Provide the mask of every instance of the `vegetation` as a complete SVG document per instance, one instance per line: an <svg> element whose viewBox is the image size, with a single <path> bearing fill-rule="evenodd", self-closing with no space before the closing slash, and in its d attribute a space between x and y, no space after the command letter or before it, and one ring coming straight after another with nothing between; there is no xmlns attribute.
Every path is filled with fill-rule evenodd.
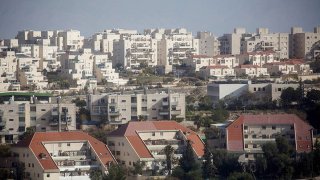
<svg viewBox="0 0 320 180"><path fill-rule="evenodd" d="M172 165L174 150L174 149L171 145L167 145L163 150L166 157L166 169L168 170L168 174L171 175Z"/></svg>

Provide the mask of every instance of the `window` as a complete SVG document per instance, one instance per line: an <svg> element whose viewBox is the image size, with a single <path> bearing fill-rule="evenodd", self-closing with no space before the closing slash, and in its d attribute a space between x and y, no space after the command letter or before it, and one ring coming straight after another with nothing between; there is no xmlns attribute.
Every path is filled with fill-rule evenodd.
<svg viewBox="0 0 320 180"><path fill-rule="evenodd" d="M257 135L252 135L252 139L253 137L255 140L256 136Z"/></svg>
<svg viewBox="0 0 320 180"><path fill-rule="evenodd" d="M47 177L50 177L50 174L47 174Z"/></svg>
<svg viewBox="0 0 320 180"><path fill-rule="evenodd" d="M32 164L28 163L28 167L31 167L31 165Z"/></svg>
<svg viewBox="0 0 320 180"><path fill-rule="evenodd" d="M156 108L152 108L153 111L156 111Z"/></svg>
<svg viewBox="0 0 320 180"><path fill-rule="evenodd" d="M276 126L272 126L272 129L275 130L276 130Z"/></svg>
<svg viewBox="0 0 320 180"><path fill-rule="evenodd" d="M122 100L121 102L126 102L126 100Z"/></svg>
<svg viewBox="0 0 320 180"><path fill-rule="evenodd" d="M35 121L36 121L36 117L30 117L30 120Z"/></svg>
<svg viewBox="0 0 320 180"><path fill-rule="evenodd" d="M281 91L281 88L278 88L278 91Z"/></svg>
<svg viewBox="0 0 320 180"><path fill-rule="evenodd" d="M122 142L122 146L124 146L124 142Z"/></svg>
<svg viewBox="0 0 320 180"><path fill-rule="evenodd" d="M34 163L32 163L32 167L34 167Z"/></svg>
<svg viewBox="0 0 320 180"><path fill-rule="evenodd" d="M244 138L247 139L248 137L247 133L245 136L244 134Z"/></svg>
<svg viewBox="0 0 320 180"><path fill-rule="evenodd" d="M41 111L46 111L46 109L41 109Z"/></svg>
<svg viewBox="0 0 320 180"><path fill-rule="evenodd" d="M141 107L142 112L143 111L147 111L147 107Z"/></svg>
<svg viewBox="0 0 320 180"><path fill-rule="evenodd" d="M152 132L152 136L155 136L155 132Z"/></svg>
<svg viewBox="0 0 320 180"><path fill-rule="evenodd" d="M163 132L160 132L160 136L163 136Z"/></svg>
<svg viewBox="0 0 320 180"><path fill-rule="evenodd" d="M262 90L265 91L265 87L264 86Z"/></svg>
<svg viewBox="0 0 320 180"><path fill-rule="evenodd" d="M14 119L9 119L9 121L14 121Z"/></svg>
<svg viewBox="0 0 320 180"><path fill-rule="evenodd" d="M126 109L122 109L122 111L126 111Z"/></svg>
<svg viewBox="0 0 320 180"><path fill-rule="evenodd" d="M13 112L13 110L9 110L9 112Z"/></svg>
<svg viewBox="0 0 320 180"><path fill-rule="evenodd" d="M152 102L156 102L156 99L152 99Z"/></svg>
<svg viewBox="0 0 320 180"><path fill-rule="evenodd" d="M9 131L15 130L13 128L9 128Z"/></svg>
<svg viewBox="0 0 320 180"><path fill-rule="evenodd" d="M265 135L262 135L262 138L265 139L267 138L267 135L263 134Z"/></svg>
<svg viewBox="0 0 320 180"><path fill-rule="evenodd" d="M263 128L265 131L266 127L267 126L262 126L262 130Z"/></svg>
<svg viewBox="0 0 320 180"><path fill-rule="evenodd" d="M116 155L120 155L120 151L116 151Z"/></svg>
<svg viewBox="0 0 320 180"><path fill-rule="evenodd" d="M244 126L244 130L247 130L248 128L248 126Z"/></svg>
<svg viewBox="0 0 320 180"><path fill-rule="evenodd" d="M254 88L254 91L256 91L256 88Z"/></svg>
<svg viewBox="0 0 320 180"><path fill-rule="evenodd" d="M24 132L25 131L25 127L23 126L22 126L18 128L19 133L20 132Z"/></svg>
<svg viewBox="0 0 320 180"><path fill-rule="evenodd" d="M245 148L248 148L248 144L245 144Z"/></svg>
<svg viewBox="0 0 320 180"><path fill-rule="evenodd" d="M253 144L253 148L257 148L257 144Z"/></svg>
<svg viewBox="0 0 320 180"><path fill-rule="evenodd" d="M58 147L61 147L61 143L58 143Z"/></svg>
<svg viewBox="0 0 320 180"><path fill-rule="evenodd" d="M70 146L70 143L67 143L67 146Z"/></svg>
<svg viewBox="0 0 320 180"><path fill-rule="evenodd" d="M45 118L41 118L41 120L45 121L47 119Z"/></svg>

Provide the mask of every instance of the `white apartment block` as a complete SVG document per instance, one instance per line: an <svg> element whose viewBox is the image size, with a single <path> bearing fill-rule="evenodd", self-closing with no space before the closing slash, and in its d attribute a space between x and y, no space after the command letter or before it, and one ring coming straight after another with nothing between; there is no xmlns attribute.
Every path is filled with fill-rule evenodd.
<svg viewBox="0 0 320 180"><path fill-rule="evenodd" d="M153 94L118 94L96 95L88 95L87 100L88 109L90 110L91 114L91 120L95 121L99 121L106 120L110 124L118 125L126 123L131 120L149 120L178 119L185 119L185 94L181 94L175 93L171 94L163 93L157 93Z"/></svg>
<svg viewBox="0 0 320 180"><path fill-rule="evenodd" d="M236 55L234 54L239 54L243 51L243 47L242 42L246 39L251 37L253 35L246 32L245 28L235 28L233 33L229 34L224 34L223 36L219 37L220 45L220 54L231 54Z"/></svg>
<svg viewBox="0 0 320 180"><path fill-rule="evenodd" d="M69 52L65 54L60 55L58 59L60 60L62 75L70 80L77 80L77 84L83 88L88 85L90 89L95 88L96 85L91 86L90 84L95 82L95 84L103 79L113 83L122 85L128 81L119 78L119 74L112 68L112 64L108 57L108 54L104 54L99 52L95 53L92 53L91 49L84 49L79 52Z"/></svg>
<svg viewBox="0 0 320 180"><path fill-rule="evenodd" d="M236 75L238 76L242 76L246 75L250 77L268 76L269 76L269 74L267 70L267 68L261 67L257 65L239 65L239 66L234 68L235 72Z"/></svg>
<svg viewBox="0 0 320 180"><path fill-rule="evenodd" d="M0 73L1 77L5 77L9 80L15 80L16 78L17 59L16 55L14 51L5 51L0 53Z"/></svg>
<svg viewBox="0 0 320 180"><path fill-rule="evenodd" d="M4 104L0 104L0 130L1 137L0 139L2 143L14 143L18 141L20 135L22 135L26 130L26 128L31 127L38 131L58 131L58 126L59 114L61 118L61 128L63 131L76 129L76 108L74 104L68 104L53 102L49 101L42 102L35 97L30 99L30 101L18 101L23 97L28 97L27 93L17 93L17 95L14 95L9 101L5 101ZM57 112L59 108L60 112Z"/></svg>
<svg viewBox="0 0 320 180"><path fill-rule="evenodd" d="M238 55L239 63L242 64L248 64L260 66L262 67L263 65L267 63L280 62L276 57L276 53L273 51L258 51L254 52L251 52Z"/></svg>
<svg viewBox="0 0 320 180"><path fill-rule="evenodd" d="M58 33L58 46L59 50L72 51L78 51L83 48L84 41L84 37L80 35L80 31L70 29L72 30L68 30L64 31ZM61 47L62 44L62 49L60 49Z"/></svg>
<svg viewBox="0 0 320 180"><path fill-rule="evenodd" d="M19 46L18 39L6 39L5 38L4 43L3 45L8 47L9 48L18 48Z"/></svg>
<svg viewBox="0 0 320 180"><path fill-rule="evenodd" d="M163 32L166 33L162 36L164 37L158 42L158 65L163 66L165 69L165 73L168 73L172 71L172 66L175 65L179 65L183 64L183 60L187 58L188 55L197 54L199 54L199 41L198 39L194 39L191 32L187 32L187 30L185 29L168 29Z"/></svg>
<svg viewBox="0 0 320 180"><path fill-rule="evenodd" d="M198 32L197 35L196 39L199 39L199 54L202 55L211 56L215 56L220 54L220 43L218 39L210 32Z"/></svg>
<svg viewBox="0 0 320 180"><path fill-rule="evenodd" d="M23 175L25 179L46 180L69 180L73 179L86 180L90 180L90 171L95 170L101 171L104 174L108 174L108 169L111 164L117 164L117 163L107 146L102 142L96 139L84 132L76 131L70 131L68 132L37 132L30 137L13 146L12 151L19 161L22 162L25 169Z"/></svg>
<svg viewBox="0 0 320 180"><path fill-rule="evenodd" d="M314 28L314 32L303 32L302 28L297 27L293 27L292 29L291 27L291 35L290 33L291 41L291 57L294 58L307 58L309 59L313 57L314 50L317 50L315 46L318 41L319 43L320 37L320 27L316 27Z"/></svg>
<svg viewBox="0 0 320 180"><path fill-rule="evenodd" d="M121 64L126 68L139 68L141 63L146 65L149 67L153 67L157 65L157 40L153 39L152 39L150 35L132 34L129 36L121 36L121 39L117 42L114 43L114 62L115 64L119 63Z"/></svg>
<svg viewBox="0 0 320 180"><path fill-rule="evenodd" d="M204 153L204 144L201 139L196 133L189 129L174 121L146 121L142 122L130 122L120 127L108 135L108 146L119 164L123 164L127 167L132 168L136 162L140 161L145 162L146 166L142 169L148 172L155 171L159 172L167 167L165 161L166 157L163 150L167 145L171 145L174 149L174 158L181 158L183 152L187 144L187 141L190 141L193 150L194 156L198 159L202 157Z"/></svg>
<svg viewBox="0 0 320 180"><path fill-rule="evenodd" d="M214 77L219 79L227 77L234 77L235 75L234 69L227 66L215 65L211 66L205 66L201 68L200 69L200 77L204 78L202 79L207 79L211 77Z"/></svg>
<svg viewBox="0 0 320 180"><path fill-rule="evenodd" d="M275 51L276 53L276 57L280 59L288 59L289 57L289 33L269 33L269 30L266 28L258 28L257 30L257 34L243 42L243 53L257 51Z"/></svg>

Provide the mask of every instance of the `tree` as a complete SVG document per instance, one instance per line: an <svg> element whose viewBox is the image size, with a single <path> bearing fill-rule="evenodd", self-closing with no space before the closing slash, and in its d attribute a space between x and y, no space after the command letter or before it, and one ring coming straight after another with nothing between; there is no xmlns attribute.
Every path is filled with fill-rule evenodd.
<svg viewBox="0 0 320 180"><path fill-rule="evenodd" d="M163 150L164 153L166 157L166 167L168 171L169 175L171 175L172 163L174 153L174 149L171 145L167 145Z"/></svg>
<svg viewBox="0 0 320 180"><path fill-rule="evenodd" d="M284 107L288 107L290 105L294 102L297 102L299 99L299 92L293 88L291 87L287 87L289 88L284 89L281 94L280 99L281 97L281 102Z"/></svg>
<svg viewBox="0 0 320 180"><path fill-rule="evenodd" d="M11 153L10 148L10 146L6 144L0 144L0 158L5 158L10 157Z"/></svg>
<svg viewBox="0 0 320 180"><path fill-rule="evenodd" d="M89 176L91 180L102 180L103 176L102 172L99 170L92 170L91 172L90 170L90 175Z"/></svg>
<svg viewBox="0 0 320 180"><path fill-rule="evenodd" d="M204 96L199 99L199 110L212 110L213 106L213 104L212 100L209 96L205 95L207 96Z"/></svg>
<svg viewBox="0 0 320 180"><path fill-rule="evenodd" d="M126 178L126 171L125 167L122 166L117 164L111 164L108 170L108 174L102 178L104 179L102 180L125 180Z"/></svg>
<svg viewBox="0 0 320 180"><path fill-rule="evenodd" d="M74 100L72 100L72 103L75 103L77 107L82 108L84 108L86 105L86 101L84 100L80 100L80 98L78 97Z"/></svg>
<svg viewBox="0 0 320 180"><path fill-rule="evenodd" d="M254 178L250 173L244 172L233 172L228 178L228 180L254 180Z"/></svg>
<svg viewBox="0 0 320 180"><path fill-rule="evenodd" d="M179 162L179 166L173 171L173 175L174 177L178 177L180 179L184 179L188 180L195 179L201 179L201 171L196 159L193 153L193 149L190 141L187 141L187 144L181 158L180 158Z"/></svg>
<svg viewBox="0 0 320 180"><path fill-rule="evenodd" d="M20 139L23 140L31 136L33 136L33 134L34 134L36 130L35 131L35 127L27 127L25 132L20 136Z"/></svg>
<svg viewBox="0 0 320 180"><path fill-rule="evenodd" d="M215 176L217 172L216 173L217 169L214 165L212 159L213 161L212 156L212 154L209 149L207 141L205 141L204 153L203 157L204 161L202 165L202 175L204 179L208 179Z"/></svg>
<svg viewBox="0 0 320 180"><path fill-rule="evenodd" d="M133 164L133 168L131 172L135 175L139 175L138 174L142 175L143 168L146 166L144 165L146 165L144 161L138 161Z"/></svg>
<svg viewBox="0 0 320 180"><path fill-rule="evenodd" d="M306 96L308 101L311 102L319 102L320 100L320 90L318 90L312 89L311 91L307 92L307 95Z"/></svg>

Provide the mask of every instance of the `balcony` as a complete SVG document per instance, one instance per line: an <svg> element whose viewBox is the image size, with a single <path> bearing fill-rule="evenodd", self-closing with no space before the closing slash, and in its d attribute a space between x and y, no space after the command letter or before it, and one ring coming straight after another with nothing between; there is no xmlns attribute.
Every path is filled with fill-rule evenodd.
<svg viewBox="0 0 320 180"><path fill-rule="evenodd" d="M159 115L169 115L169 110L164 110L160 109L159 111Z"/></svg>
<svg viewBox="0 0 320 180"><path fill-rule="evenodd" d="M169 102L167 101L162 101L162 106L168 106L169 104Z"/></svg>
<svg viewBox="0 0 320 180"><path fill-rule="evenodd" d="M108 114L110 116L119 116L119 114L120 116L119 111L109 111Z"/></svg>
<svg viewBox="0 0 320 180"><path fill-rule="evenodd" d="M181 110L179 109L175 109L177 110L171 110L171 115L180 115L181 114Z"/></svg>

